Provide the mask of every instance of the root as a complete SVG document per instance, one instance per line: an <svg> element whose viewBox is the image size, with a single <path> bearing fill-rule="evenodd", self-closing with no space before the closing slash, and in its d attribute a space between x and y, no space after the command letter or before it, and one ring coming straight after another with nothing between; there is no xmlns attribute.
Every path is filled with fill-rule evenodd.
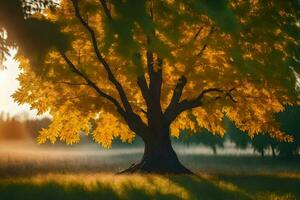
<svg viewBox="0 0 300 200"><path fill-rule="evenodd" d="M160 166L162 165L155 165L155 163L150 163L150 164L145 162L141 162L137 164L133 164L128 168L117 173L118 174L175 174L179 175L180 174L191 175L195 175L194 173L185 167L180 163L179 162L176 166L172 165Z"/></svg>

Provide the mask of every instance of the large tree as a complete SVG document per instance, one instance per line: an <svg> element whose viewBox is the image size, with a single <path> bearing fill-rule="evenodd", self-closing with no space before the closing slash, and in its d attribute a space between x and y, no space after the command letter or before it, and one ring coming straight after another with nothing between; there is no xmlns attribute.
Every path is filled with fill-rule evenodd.
<svg viewBox="0 0 300 200"><path fill-rule="evenodd" d="M240 129L248 132L250 136L263 132L281 140L290 141L292 137L280 131L273 114L283 110L285 104L297 104L297 96L295 90L296 75L299 70L299 6L297 1L263 0L248 1L236 0L166 0L61 0L58 6L39 12L31 12L24 21L25 27L14 27L29 31L18 44L20 50L17 58L20 62L22 73L19 78L22 87L13 95L19 103L28 103L40 113L50 112L54 120L47 130L41 131L38 142L43 143L49 140L53 142L59 139L69 144L80 142L79 131L91 133L96 141L106 147L110 147L114 138L118 137L125 142L131 142L136 136L141 137L146 146L142 160L124 172L190 173L179 161L171 145L170 136L178 137L180 130L188 129L197 131L197 127L206 128L211 132L222 136L226 132L221 121L225 115ZM7 39L13 34L14 30L8 30Z"/></svg>

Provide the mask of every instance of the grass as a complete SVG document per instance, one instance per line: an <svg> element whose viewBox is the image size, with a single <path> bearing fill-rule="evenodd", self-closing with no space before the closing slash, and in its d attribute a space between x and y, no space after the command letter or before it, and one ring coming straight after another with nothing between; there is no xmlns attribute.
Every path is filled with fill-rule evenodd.
<svg viewBox="0 0 300 200"><path fill-rule="evenodd" d="M223 155L215 156L209 155L181 154L180 158L184 164L197 173L199 177L189 176L130 175L114 175L115 172L128 166L139 159L142 154L138 151L129 152L124 149L104 152L98 151L87 151L78 149L68 150L59 150L51 151L38 149L20 148L21 151L1 149L0 145L0 200L25 200L46 199L64 200L99 199L108 200L112 199L139 200L170 200L176 199L191 200L235 200L293 200L300 199L300 159L290 160L273 159L270 157L262 158L254 156L237 156Z"/></svg>
<svg viewBox="0 0 300 200"><path fill-rule="evenodd" d="M108 173L95 173L91 174L57 174L37 175L29 177L5 178L0 180L0 189L1 199L17 200L22 199L26 200L45 199L67 200L92 199L103 199L107 200L114 199L144 199L171 200L176 199L191 200L195 199L200 200L205 200L210 199L219 200L253 200L259 199L263 200L267 199L272 200L283 200L300 199L300 175L291 177L282 175L278 176L262 175L221 175L199 174L199 177L185 176L169 176L147 175L115 175Z"/></svg>

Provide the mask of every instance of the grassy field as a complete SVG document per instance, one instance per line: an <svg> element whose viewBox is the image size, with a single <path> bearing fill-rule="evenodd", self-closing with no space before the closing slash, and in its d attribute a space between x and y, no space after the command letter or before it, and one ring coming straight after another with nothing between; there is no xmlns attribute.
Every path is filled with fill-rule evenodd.
<svg viewBox="0 0 300 200"><path fill-rule="evenodd" d="M205 199L218 199L222 200L241 199L270 199L275 200L280 199L284 200L291 199L300 199L300 193L299 189L300 183L300 175L287 175L281 174L275 175L218 175L204 174L200 173L198 177L183 176L131 175L115 175L108 173L98 173L86 174L75 174L47 174L24 177L5 178L0 181L0 189L1 199L59 199L63 200L90 199L158 199L156 200L165 199Z"/></svg>
<svg viewBox="0 0 300 200"><path fill-rule="evenodd" d="M194 154L187 152L179 151L179 156L184 164L197 173L198 177L188 176L129 175L114 175L115 172L139 160L142 150L138 148L126 149L115 149L107 151L75 148L50 150L46 148L25 148L20 146L9 149L0 145L0 200L25 199L31 200L38 199L64 200L91 199L132 199L136 200L151 199L196 199L203 200L216 199L225 200L240 199L283 200L300 199L300 160L289 160L273 159L269 157L261 158L256 156L246 155L241 156L223 155L215 156L208 154Z"/></svg>

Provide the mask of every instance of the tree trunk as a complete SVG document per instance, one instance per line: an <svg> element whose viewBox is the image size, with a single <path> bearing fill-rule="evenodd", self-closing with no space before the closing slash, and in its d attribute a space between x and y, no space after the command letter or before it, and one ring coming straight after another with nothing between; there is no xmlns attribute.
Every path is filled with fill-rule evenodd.
<svg viewBox="0 0 300 200"><path fill-rule="evenodd" d="M261 150L261 156L263 159L264 155L264 150Z"/></svg>
<svg viewBox="0 0 300 200"><path fill-rule="evenodd" d="M216 146L213 145L212 148L214 156L215 155L217 155L217 151Z"/></svg>
<svg viewBox="0 0 300 200"><path fill-rule="evenodd" d="M172 146L169 134L157 134L153 133L148 135L148 137L143 139L145 145L144 154L141 160L138 164L134 164L126 170L120 172L120 174L125 173L145 173L168 174L194 174L181 164Z"/></svg>
<svg viewBox="0 0 300 200"><path fill-rule="evenodd" d="M273 158L277 157L276 156L275 148L274 145L271 145L272 155Z"/></svg>

